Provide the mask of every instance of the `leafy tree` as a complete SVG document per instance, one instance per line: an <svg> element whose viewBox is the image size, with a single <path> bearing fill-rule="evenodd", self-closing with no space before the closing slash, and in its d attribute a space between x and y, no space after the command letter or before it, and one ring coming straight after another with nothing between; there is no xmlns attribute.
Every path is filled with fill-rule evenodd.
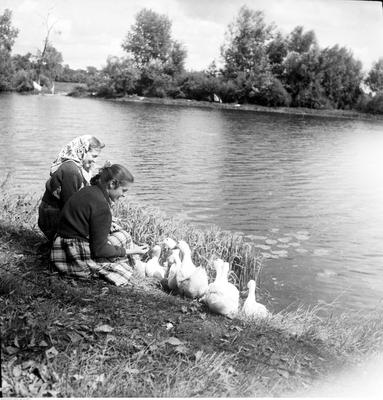
<svg viewBox="0 0 383 400"><path fill-rule="evenodd" d="M92 66L87 66L86 69L87 74L90 75L97 75L99 71L98 70L96 67Z"/></svg>
<svg viewBox="0 0 383 400"><path fill-rule="evenodd" d="M12 80L12 88L19 92L29 91L33 90L32 80L35 79L35 72L36 64L33 55L30 53L23 55L13 55L12 60L13 68L14 72Z"/></svg>
<svg viewBox="0 0 383 400"><path fill-rule="evenodd" d="M13 72L13 68L11 54L12 48L14 44L16 38L18 34L18 30L12 26L11 21L12 17L12 13L9 9L5 9L4 13L0 17L0 91L5 90L11 89L11 84Z"/></svg>
<svg viewBox="0 0 383 400"><path fill-rule="evenodd" d="M32 70L28 70L20 69L16 71L15 70L12 81L12 88L19 92L24 92L31 91L33 90L33 86L32 81L34 78L34 71Z"/></svg>
<svg viewBox="0 0 383 400"><path fill-rule="evenodd" d="M156 62L165 66L173 72L179 72L183 70L183 64L186 57L186 52L180 43L172 40L171 33L171 22L166 15L161 15L149 9L143 8L136 16L136 21L122 44L123 49L131 55L139 68L143 68L151 63Z"/></svg>
<svg viewBox="0 0 383 400"><path fill-rule="evenodd" d="M0 50L1 52L5 51L10 53L14 44L15 40L17 37L19 30L11 26L12 11L6 8L4 12L0 17Z"/></svg>
<svg viewBox="0 0 383 400"><path fill-rule="evenodd" d="M108 85L110 85L110 81L107 76L106 74L99 70L95 67L91 66L87 66L86 69L86 78L85 82L91 92L98 93L100 88L105 86L102 90L102 91L106 91L108 93L112 92L106 87Z"/></svg>
<svg viewBox="0 0 383 400"><path fill-rule="evenodd" d="M287 37L285 43L287 54L284 59L280 69L282 72L279 76L286 90L291 96L293 106L301 107L318 108L329 107L329 103L326 98L324 89L321 84L323 75L321 69L320 51L317 42L315 34L312 30L305 33L302 26L297 26Z"/></svg>
<svg viewBox="0 0 383 400"><path fill-rule="evenodd" d="M55 49L52 45L48 44L41 53L41 51L37 51L37 56L39 67L39 74L43 75L51 81L54 81L61 71L62 67L63 58L61 53Z"/></svg>
<svg viewBox="0 0 383 400"><path fill-rule="evenodd" d="M289 52L283 64L284 67L283 80L284 85L287 91L292 97L292 105L299 107L320 108L328 106L321 83L322 77L320 66L320 54L318 49L313 48L307 52L300 54L294 51Z"/></svg>
<svg viewBox="0 0 383 400"><path fill-rule="evenodd" d="M368 103L366 109L367 112L375 114L383 114L383 92L378 92Z"/></svg>
<svg viewBox="0 0 383 400"><path fill-rule="evenodd" d="M250 9L246 6L242 6L236 19L232 24L230 24L226 33L226 40L224 44L221 48L221 54L225 62L224 73L230 77L235 77L239 72L250 73L261 73L268 72L269 68L269 62L266 49L266 43L272 36L273 26L267 25L264 20L264 14L260 11L255 11Z"/></svg>
<svg viewBox="0 0 383 400"><path fill-rule="evenodd" d="M267 45L266 51L271 65L271 70L274 75L278 78L282 77L283 69L283 62L287 55L288 51L288 43L286 38L279 32L273 37L273 38Z"/></svg>
<svg viewBox="0 0 383 400"><path fill-rule="evenodd" d="M141 71L141 77L136 87L138 94L145 96L166 97L168 93L174 91L174 81L173 77L165 72L164 67L160 60L153 60L145 66Z"/></svg>
<svg viewBox="0 0 383 400"><path fill-rule="evenodd" d="M301 54L309 52L313 47L318 47L316 36L314 31L310 30L311 31L304 32L302 26L296 26L290 34L287 40L287 46L289 51L293 51Z"/></svg>
<svg viewBox="0 0 383 400"><path fill-rule="evenodd" d="M182 44L176 41L173 41L171 47L170 54L168 59L164 65L164 72L169 75L174 76L183 72L184 70L184 65L187 53L186 50Z"/></svg>
<svg viewBox="0 0 383 400"><path fill-rule="evenodd" d="M272 33L274 29L274 25L267 25L264 20L264 14L260 11L251 10L246 6L242 6L235 21L229 25L226 35L226 40L224 44L221 48L221 52L224 62L223 74L225 78L231 81L230 88L231 93L233 93L232 88L235 87L234 93L235 101L241 102L262 103L262 97L270 88L273 82L273 76L267 52L267 44L272 37Z"/></svg>
<svg viewBox="0 0 383 400"><path fill-rule="evenodd" d="M77 69L75 70L71 68L68 64L65 64L62 68L57 77L56 78L57 81L66 82L68 82L85 83L87 78L87 74L86 70L82 69Z"/></svg>
<svg viewBox="0 0 383 400"><path fill-rule="evenodd" d="M366 79L366 83L370 88L373 92L383 92L383 58L381 58L376 62L375 62L370 70Z"/></svg>
<svg viewBox="0 0 383 400"><path fill-rule="evenodd" d="M15 72L16 71L22 70L29 71L35 68L35 64L33 59L33 55L29 52L24 55L21 55L17 54L12 57L12 61Z"/></svg>
<svg viewBox="0 0 383 400"><path fill-rule="evenodd" d="M140 74L133 64L132 60L125 58L112 57L108 57L107 64L104 68L102 72L110 79L113 89L116 94L120 94L125 95L129 93L134 93L136 84L140 76Z"/></svg>
<svg viewBox="0 0 383 400"><path fill-rule="evenodd" d="M211 77L217 77L219 75L219 71L215 61L216 60L212 61L208 67L205 71L206 75L210 76Z"/></svg>
<svg viewBox="0 0 383 400"><path fill-rule="evenodd" d="M326 96L335 108L349 108L355 105L361 93L360 87L363 79L362 70L362 63L354 58L352 52L344 47L340 47L336 45L330 48L326 48L321 51L321 62L322 79L321 83Z"/></svg>

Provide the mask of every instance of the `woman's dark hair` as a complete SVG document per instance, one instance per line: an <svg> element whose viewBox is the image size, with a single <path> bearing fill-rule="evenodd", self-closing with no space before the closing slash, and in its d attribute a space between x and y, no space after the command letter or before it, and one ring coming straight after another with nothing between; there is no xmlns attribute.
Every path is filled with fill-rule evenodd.
<svg viewBox="0 0 383 400"><path fill-rule="evenodd" d="M128 169L123 166L119 164L114 164L112 165L103 167L99 170L98 174L91 178L90 182L92 186L99 183L102 184L106 184L112 181L112 180L116 180L118 187L124 183L130 183L134 182L134 178L132 174L128 170Z"/></svg>
<svg viewBox="0 0 383 400"><path fill-rule="evenodd" d="M89 140L89 150L96 149L100 149L100 150L105 147L105 144L103 143L98 139L94 136L92 136Z"/></svg>

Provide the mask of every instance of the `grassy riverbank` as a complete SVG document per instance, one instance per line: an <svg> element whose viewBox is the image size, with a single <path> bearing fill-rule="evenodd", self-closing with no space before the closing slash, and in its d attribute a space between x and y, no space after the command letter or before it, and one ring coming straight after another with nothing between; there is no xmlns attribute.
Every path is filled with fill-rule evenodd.
<svg viewBox="0 0 383 400"><path fill-rule="evenodd" d="M182 106L202 108L222 109L248 111L254 112L271 113L294 115L319 117L332 118L356 119L371 120L383 120L383 115L365 113L354 110L326 109L316 109L297 107L269 107L251 104L245 104L223 103L185 99L162 98L156 97L148 97L133 95L125 95L127 96L106 99L118 102L127 102ZM89 93L83 85L78 86L74 85L71 92L69 89L69 95L75 97L86 97L95 98L94 94Z"/></svg>
<svg viewBox="0 0 383 400"><path fill-rule="evenodd" d="M118 288L100 280L83 281L60 276L48 270L48 256L37 249L43 238L36 227L37 201L35 197L8 198L1 192L0 212L0 285L2 372L3 395L25 397L57 396L72 397L156 397L226 397L253 396L264 397L300 395L305 396L324 380L331 379L334 373L356 364L368 356L381 352L383 343L383 313L320 317L316 309L274 314L269 320L255 322L237 318L231 320L211 313L200 303L169 294L153 281L134 278L128 287ZM233 278L240 287L260 269L260 262L252 248L239 237L217 230L201 231L180 221L173 220L155 210L143 209L133 204L124 204L117 211L126 228L130 229L136 242L156 243L166 236L185 239L192 245L194 261L209 267L213 254L229 260L236 274Z"/></svg>
<svg viewBox="0 0 383 400"><path fill-rule="evenodd" d="M294 115L333 118L356 119L365 119L369 120L374 119L383 119L383 117L375 115L359 112L354 110L318 109L291 107L269 107L251 104L218 103L214 102L190 100L185 99L160 98L133 96L127 96L118 98L112 100L120 102L135 102L170 105L187 106L205 108L222 109L248 111L267 113L272 113Z"/></svg>

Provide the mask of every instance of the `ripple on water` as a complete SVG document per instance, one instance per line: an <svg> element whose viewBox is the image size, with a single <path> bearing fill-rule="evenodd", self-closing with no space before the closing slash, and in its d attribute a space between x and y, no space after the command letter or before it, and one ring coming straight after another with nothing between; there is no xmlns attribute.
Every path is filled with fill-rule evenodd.
<svg viewBox="0 0 383 400"><path fill-rule="evenodd" d="M322 271L317 273L316 276L316 277L322 279L320 278L324 278L326 279L334 277L338 275L336 272L328 269L326 269Z"/></svg>
<svg viewBox="0 0 383 400"><path fill-rule="evenodd" d="M271 252L273 255L277 255L279 257L284 258L288 257L288 252L285 250L272 250Z"/></svg>
<svg viewBox="0 0 383 400"><path fill-rule="evenodd" d="M268 245L256 244L255 243L254 247L264 250L268 250L271 249L271 246Z"/></svg>
<svg viewBox="0 0 383 400"><path fill-rule="evenodd" d="M267 236L251 235L252 234L248 235L247 234L247 238L248 238L255 241L258 240L263 240L267 239Z"/></svg>
<svg viewBox="0 0 383 400"><path fill-rule="evenodd" d="M290 236L286 237L282 237L277 239L279 242L283 243L287 243L291 241L292 239L292 237L288 237Z"/></svg>
<svg viewBox="0 0 383 400"><path fill-rule="evenodd" d="M271 254L266 252L261 252L262 257L266 259L277 258L278 258Z"/></svg>
<svg viewBox="0 0 383 400"><path fill-rule="evenodd" d="M313 254L316 256L326 256L330 253L329 249L322 248L318 248L313 250Z"/></svg>
<svg viewBox="0 0 383 400"><path fill-rule="evenodd" d="M309 231L305 230L304 230L297 231L297 234L300 235L308 236L309 235Z"/></svg>
<svg viewBox="0 0 383 400"><path fill-rule="evenodd" d="M299 240L304 241L309 239L310 238L309 235L297 234L294 235L297 240Z"/></svg>
<svg viewBox="0 0 383 400"><path fill-rule="evenodd" d="M308 252L308 250L303 248L296 248L295 251L301 254L307 254Z"/></svg>

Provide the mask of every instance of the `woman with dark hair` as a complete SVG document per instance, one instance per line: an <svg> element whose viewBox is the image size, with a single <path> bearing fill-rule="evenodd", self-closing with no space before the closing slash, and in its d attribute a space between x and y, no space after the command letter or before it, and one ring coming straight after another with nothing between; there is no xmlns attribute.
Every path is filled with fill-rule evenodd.
<svg viewBox="0 0 383 400"><path fill-rule="evenodd" d="M39 211L38 226L51 244L56 233L60 212L68 199L76 192L85 186L90 185L91 174L91 170L104 145L96 137L89 135L85 135L76 138L62 148L56 159L53 163L50 170L50 177L46 183L46 189L39 207Z"/></svg>
<svg viewBox="0 0 383 400"><path fill-rule="evenodd" d="M140 246L133 244L129 234L125 232L129 237L125 245L115 245L111 244L109 233L111 229L112 220L111 205L125 195L134 179L130 172L120 164L114 164L101 170L96 178L92 180L93 185L85 187L73 194L65 204L62 211L55 240L51 252L51 262L60 272L81 277L101 276L117 285L124 285L129 279L133 270L124 262L118 262L117 258L124 258L129 255L144 254L149 250L147 245Z"/></svg>

